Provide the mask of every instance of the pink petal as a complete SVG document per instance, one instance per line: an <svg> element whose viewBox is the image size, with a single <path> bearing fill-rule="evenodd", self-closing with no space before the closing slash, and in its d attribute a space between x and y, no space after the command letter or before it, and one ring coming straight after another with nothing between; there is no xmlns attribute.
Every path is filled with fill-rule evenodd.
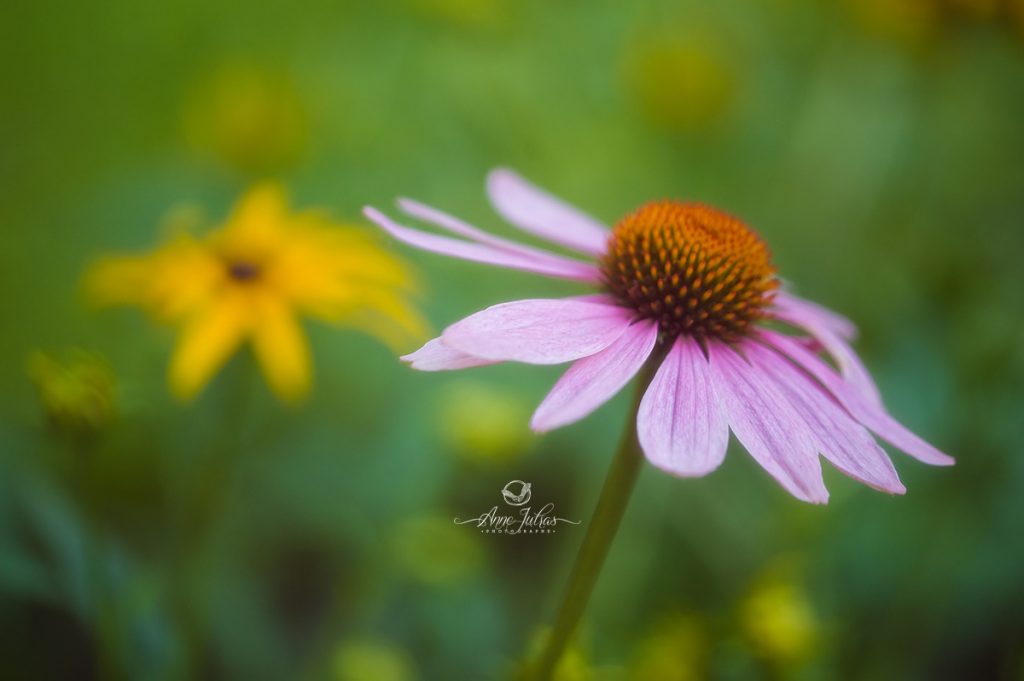
<svg viewBox="0 0 1024 681"><path fill-rule="evenodd" d="M365 216L397 239L419 249L481 263L490 264L552 277L587 282L593 282L600 276L596 266L586 263L578 263L567 258L562 263L547 258L541 259L521 253L515 253L476 243L472 243L416 230L397 224L379 211L371 207L366 207L363 212Z"/></svg>
<svg viewBox="0 0 1024 681"><path fill-rule="evenodd" d="M647 459L656 466L670 473L684 477L703 476L717 468L724 459L728 443L728 422L714 392L708 363L699 345L692 338L680 337L675 343L655 375L641 402L637 415L638 438Z"/></svg>
<svg viewBox="0 0 1024 681"><path fill-rule="evenodd" d="M590 255L600 255L605 252L609 235L608 230L598 221L533 185L512 171L505 169L496 169L489 174L487 182L488 194L497 212L510 222L524 230L553 242Z"/></svg>
<svg viewBox="0 0 1024 681"><path fill-rule="evenodd" d="M455 323L443 332L442 339L446 345L476 357L498 361L515 361L533 364L557 364L582 358L604 350L624 333L631 321L629 311L616 305L572 298L523 300L495 305Z"/></svg>
<svg viewBox="0 0 1024 681"><path fill-rule="evenodd" d="M493 360L481 359L461 352L444 344L440 338L436 338L427 342L424 346L410 354L400 357L403 361L408 362L412 368L423 371L433 371L454 370L494 364Z"/></svg>
<svg viewBox="0 0 1024 681"><path fill-rule="evenodd" d="M398 202L400 208L409 215L447 230L482 244L537 260L547 262L559 267L589 268L593 274L592 284L601 281L600 271L594 265L525 245L490 234L442 211L410 199L400 198Z"/></svg>
<svg viewBox="0 0 1024 681"><path fill-rule="evenodd" d="M878 389L866 368L843 336L837 332L834 321L822 313L820 308L804 301L788 300L784 299L783 305L775 307L772 312L775 318L803 329L817 339L838 364L844 378L862 394L868 401L881 406L881 397Z"/></svg>
<svg viewBox="0 0 1024 681"><path fill-rule="evenodd" d="M657 323L646 320L629 326L616 341L602 351L575 362L559 380L537 409L531 421L531 427L539 433L572 423L588 415L620 391L642 367L654 348L658 335Z"/></svg>
<svg viewBox="0 0 1024 681"><path fill-rule="evenodd" d="M762 330L760 334L762 339L769 343L802 367L818 380L856 420L887 442L924 463L944 466L953 465L955 460L929 444L891 417L881 405L869 402L862 394L847 383L827 364L790 337L772 331Z"/></svg>
<svg viewBox="0 0 1024 681"><path fill-rule="evenodd" d="M774 301L776 306L802 311L808 315L816 316L820 326L831 329L835 333L850 341L855 340L858 334L857 327L851 320L840 314L825 307L784 290L777 292Z"/></svg>
<svg viewBox="0 0 1024 681"><path fill-rule="evenodd" d="M729 424L737 438L761 466L796 498L813 503L826 503L829 495L823 483L821 469L815 446L808 427L783 394L763 372L753 367L728 346L717 342L710 342L708 346L711 374L716 395L727 416Z"/></svg>
<svg viewBox="0 0 1024 681"><path fill-rule="evenodd" d="M858 423L845 411L812 379L787 360L771 350L756 343L747 343L743 349L753 365L771 375L790 403L811 429L819 452L843 473L873 488L895 494L904 494L905 490L889 458L866 429Z"/></svg>

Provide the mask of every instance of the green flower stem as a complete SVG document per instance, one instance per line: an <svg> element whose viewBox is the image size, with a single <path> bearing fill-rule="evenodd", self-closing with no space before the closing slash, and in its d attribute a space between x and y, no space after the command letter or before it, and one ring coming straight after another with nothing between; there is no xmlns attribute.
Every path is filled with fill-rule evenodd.
<svg viewBox="0 0 1024 681"><path fill-rule="evenodd" d="M221 427L190 487L191 494L181 512L180 543L172 570L173 607L184 650L177 670L182 679L201 677L209 650L207 627L197 594L202 586L205 556L215 541L217 532L235 492L233 485L242 456L246 453L247 435L246 428L251 420L256 367L247 356L231 375L225 377L229 381L222 405Z"/></svg>
<svg viewBox="0 0 1024 681"><path fill-rule="evenodd" d="M594 512L571 572L555 622L542 651L528 677L533 681L549 681L572 637L586 607L631 496L643 459L637 436L636 419L640 401L664 354L656 351L640 373L633 404L620 444L609 469Z"/></svg>

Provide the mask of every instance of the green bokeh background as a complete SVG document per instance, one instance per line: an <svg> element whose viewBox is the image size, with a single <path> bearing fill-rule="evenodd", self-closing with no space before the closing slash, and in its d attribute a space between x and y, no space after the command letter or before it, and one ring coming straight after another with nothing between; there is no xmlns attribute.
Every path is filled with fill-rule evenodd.
<svg viewBox="0 0 1024 681"><path fill-rule="evenodd" d="M525 424L560 368L493 367L452 374L417 374L400 365L388 348L355 332L309 324L316 364L316 392L298 409L277 404L246 354L236 357L195 404L179 405L168 396L164 374L173 336L134 310L90 310L80 289L81 272L99 254L153 247L172 211L195 205L216 223L252 181L282 179L299 207L320 206L353 223L366 203L388 208L400 193L437 205L499 234L514 234L487 206L482 181L491 166L508 165L609 223L650 198L678 197L718 204L757 226L795 290L857 320L861 351L895 415L959 461L953 469L932 469L896 453L907 496L889 499L829 470L830 506L794 502L735 445L722 468L704 480L681 480L645 469L562 679L1024 679L1024 266L1024 7L1013 0L734 0L719 3L556 0L413 0L357 3L127 2L70 3L43 0L0 8L0 673L5 678L502 680L550 618L583 527L539 537L494 537L450 522L497 504L505 481L522 478L566 517L587 518L627 410L624 394L584 422L537 438ZM116 378L116 417L91 438L50 423L26 368L35 350L66 358L76 347L103 357ZM572 294L575 286L417 253L381 240L416 266L425 287L419 304L436 328L489 304L515 298ZM769 584L784 586L768 609L750 606Z"/></svg>

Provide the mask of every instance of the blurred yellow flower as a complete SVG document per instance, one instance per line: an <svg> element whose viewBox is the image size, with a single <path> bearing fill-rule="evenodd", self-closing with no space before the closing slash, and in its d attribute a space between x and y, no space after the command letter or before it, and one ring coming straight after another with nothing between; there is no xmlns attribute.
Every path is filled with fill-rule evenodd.
<svg viewBox="0 0 1024 681"><path fill-rule="evenodd" d="M222 227L200 239L183 232L150 254L105 257L92 267L86 279L90 297L100 305L124 304L141 306L180 330L168 373L172 391L179 399L193 399L234 352L247 340L272 390L283 400L294 401L307 393L311 383L311 361L307 340L299 319L300 314L357 327L397 348L423 338L426 325L405 298L415 288L404 264L379 248L371 236L357 228L337 226L317 212L289 213L283 188L274 183L259 184L242 197Z"/></svg>

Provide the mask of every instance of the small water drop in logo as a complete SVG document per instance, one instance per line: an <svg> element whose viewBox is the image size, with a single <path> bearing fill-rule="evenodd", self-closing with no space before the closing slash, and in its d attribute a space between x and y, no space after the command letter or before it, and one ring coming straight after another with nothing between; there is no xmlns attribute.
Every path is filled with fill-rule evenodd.
<svg viewBox="0 0 1024 681"><path fill-rule="evenodd" d="M568 519L557 516L553 502L544 503L535 510L529 504L533 496L531 483L520 480L511 480L500 491L503 501L509 508L501 508L497 505L478 516L464 519L454 518L454 524L475 526L481 533L492 534L522 535L553 534L561 524L580 525L581 521Z"/></svg>

